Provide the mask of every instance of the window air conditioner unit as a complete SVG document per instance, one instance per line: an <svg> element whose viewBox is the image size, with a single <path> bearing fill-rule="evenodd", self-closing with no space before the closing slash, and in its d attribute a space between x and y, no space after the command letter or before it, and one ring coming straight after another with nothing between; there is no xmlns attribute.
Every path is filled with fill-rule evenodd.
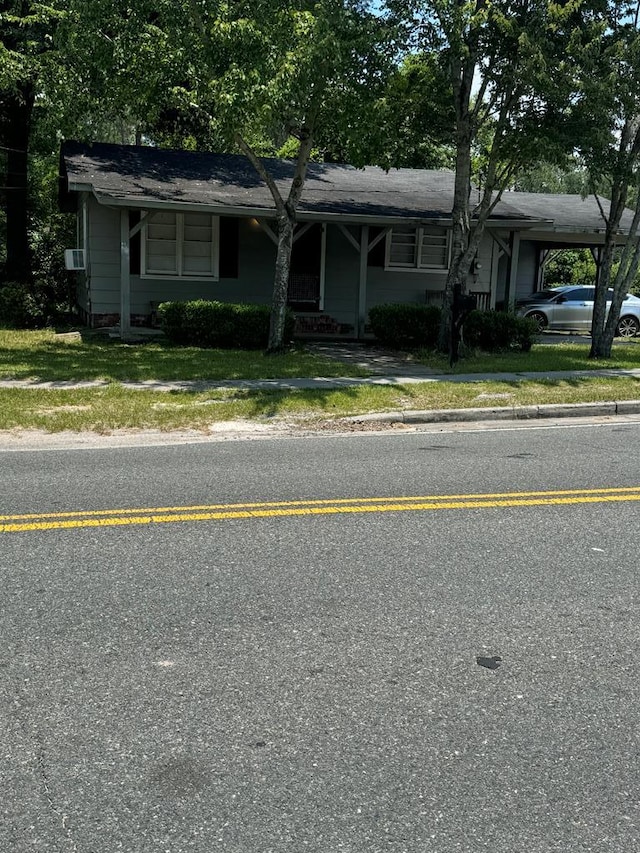
<svg viewBox="0 0 640 853"><path fill-rule="evenodd" d="M76 248L74 249L65 249L65 266L66 270L85 270L85 250Z"/></svg>

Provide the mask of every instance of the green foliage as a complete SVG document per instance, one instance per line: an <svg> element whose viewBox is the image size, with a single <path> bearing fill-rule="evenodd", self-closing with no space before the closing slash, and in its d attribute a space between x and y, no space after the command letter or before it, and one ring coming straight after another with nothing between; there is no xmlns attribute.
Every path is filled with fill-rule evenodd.
<svg viewBox="0 0 640 853"><path fill-rule="evenodd" d="M467 346L480 349L487 352L495 352L512 349L518 349L524 352L528 352L535 341L537 333L536 323L529 318L518 317L514 314L504 312L475 310L470 313L464 322L463 331L464 342Z"/></svg>
<svg viewBox="0 0 640 853"><path fill-rule="evenodd" d="M325 159L330 162L346 162L358 165L377 164L384 168L418 168L433 169L452 168L454 160L454 118L451 86L446 67L439 54L434 52L407 55L397 68L390 72L385 83L379 87L378 96L362 102L358 110L358 132L354 134L352 127L329 120L320 131L320 140Z"/></svg>
<svg viewBox="0 0 640 853"><path fill-rule="evenodd" d="M385 346L397 349L433 348L436 344L440 319L440 309L436 306L413 304L400 304L392 303L372 307L369 311L369 321L373 332L377 340Z"/></svg>
<svg viewBox="0 0 640 853"><path fill-rule="evenodd" d="M22 283L9 282L0 287L0 327L6 328L25 329L41 327L44 323L44 318L42 306L31 291Z"/></svg>
<svg viewBox="0 0 640 853"><path fill-rule="evenodd" d="M566 161L561 164L538 160L531 160L524 164L515 179L513 189L522 192L586 195L589 193L589 176L585 168L572 157L568 157Z"/></svg>
<svg viewBox="0 0 640 853"><path fill-rule="evenodd" d="M12 95L20 95L25 85L31 86L45 74L53 43L52 35L58 23L64 17L64 4L58 0L52 0L48 3L29 0L9 0L4 3L0 19L0 92Z"/></svg>
<svg viewBox="0 0 640 853"><path fill-rule="evenodd" d="M164 302L158 308L158 314L163 330L171 342L186 345L211 348L244 349L263 349L267 346L269 334L270 306L225 303L203 300L196 300L189 302ZM292 311L287 311L285 326L285 340L289 341L293 338L294 318Z"/></svg>
<svg viewBox="0 0 640 853"><path fill-rule="evenodd" d="M551 287L574 284L594 284L596 275L596 265L592 253L587 249L577 249L573 250L562 250L555 253L545 266L545 287Z"/></svg>

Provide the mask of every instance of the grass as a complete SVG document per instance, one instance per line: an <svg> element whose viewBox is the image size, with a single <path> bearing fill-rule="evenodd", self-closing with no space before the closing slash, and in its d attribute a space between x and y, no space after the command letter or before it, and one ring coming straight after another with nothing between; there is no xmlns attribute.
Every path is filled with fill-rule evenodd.
<svg viewBox="0 0 640 853"><path fill-rule="evenodd" d="M368 372L357 367L338 363L334 360L298 349L282 355L266 356L260 351L233 351L174 346L164 341L151 341L141 344L126 344L93 334L84 337L57 335L51 331L25 332L0 329L0 378L7 379L52 381L59 380L85 380L98 379L115 381L132 380L206 380L278 378L317 376L367 376Z"/></svg>
<svg viewBox="0 0 640 853"><path fill-rule="evenodd" d="M170 381L281 378L303 377L368 376L368 370L308 352L301 348L276 356L266 356L260 351L209 350L192 347L179 347L157 340L141 344L126 344L91 333L73 336L57 335L53 331L24 332L0 329L0 378L24 380L81 380L138 381L155 379ZM544 372L560 370L590 370L640 367L640 339L614 345L611 359L595 362L588 359L588 344L535 345L529 353L513 352L493 354L475 353L461 359L452 371L445 356L423 352L417 355L416 361L443 373L512 372Z"/></svg>
<svg viewBox="0 0 640 853"><path fill-rule="evenodd" d="M266 423L281 421L311 424L340 417L387 411L531 405L550 403L601 402L640 398L640 379L598 375L597 368L640 368L640 341L615 345L611 360L594 363L587 360L588 346L572 344L536 345L530 353L481 354L462 359L453 372L547 372L555 370L593 370L590 376L568 379L549 377L542 381L452 383L444 382L389 386L366 386L328 390L242 390L216 389L202 393L184 392L135 391L119 384L123 380L203 380L368 375L365 370L300 350L271 358L257 352L207 350L177 347L156 341L139 345L128 345L94 336L57 336L52 332L19 332L0 330L0 378L55 380L107 379L112 383L105 387L78 389L0 389L0 430L37 429L49 432L90 430L105 433L121 429L193 429L207 431L212 423L248 418ZM450 371L443 357L422 354L421 361L432 369Z"/></svg>
<svg viewBox="0 0 640 853"><path fill-rule="evenodd" d="M401 386L369 386L331 390L261 391L240 391L216 390L202 393L138 391L128 389L117 383L100 389L56 390L34 389L0 389L0 430L37 429L49 432L89 430L104 433L120 429L193 429L206 431L212 423L241 419L250 419L266 423L281 421L311 424L343 416L386 411L480 407L495 407L552 403L615 401L640 398L640 380L626 377L595 377L567 380L548 380L532 382L425 383Z"/></svg>
<svg viewBox="0 0 640 853"><path fill-rule="evenodd" d="M421 352L416 359L426 366L447 373L518 372L543 372L571 370L627 369L640 368L640 338L627 342L614 344L611 358L595 361L588 358L589 344L564 343L552 344L534 344L530 352L475 353L461 359L453 369L449 368L447 357L438 354Z"/></svg>

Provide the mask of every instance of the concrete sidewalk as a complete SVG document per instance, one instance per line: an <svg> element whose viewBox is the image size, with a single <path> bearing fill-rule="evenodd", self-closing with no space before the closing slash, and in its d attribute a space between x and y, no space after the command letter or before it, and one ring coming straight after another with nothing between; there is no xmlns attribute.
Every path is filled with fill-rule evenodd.
<svg viewBox="0 0 640 853"><path fill-rule="evenodd" d="M590 371L559 371L514 373L436 374L413 365L409 375L370 376L366 378L340 377L290 378L253 380L195 381L127 381L116 383L131 390L204 392L219 389L255 391L304 390L325 390L362 387L367 385L398 386L422 383L472 383L488 381L515 383L530 380L577 380L588 377L631 377L640 380L640 369L618 369ZM360 424L424 424L481 421L517 420L640 415L640 399L594 403L554 404L519 406L497 406L459 409L409 410L360 415L340 420ZM115 383L102 380L91 380L82 382L64 381L42 381L0 380L0 388L58 389L103 388Z"/></svg>
<svg viewBox="0 0 640 853"><path fill-rule="evenodd" d="M437 374L427 369L422 370L418 367L414 367L405 374L375 375L367 377L329 377L283 378L247 380L150 380L132 381L88 380L83 381L61 380L44 381L34 380L0 380L0 388L53 389L100 388L115 383L132 390L179 391L202 392L219 389L258 390L296 390L311 389L324 390L359 387L371 385L395 386L425 383L469 383L490 381L513 383L535 380L567 380L594 377L627 377L640 379L640 369L618 369L506 373Z"/></svg>

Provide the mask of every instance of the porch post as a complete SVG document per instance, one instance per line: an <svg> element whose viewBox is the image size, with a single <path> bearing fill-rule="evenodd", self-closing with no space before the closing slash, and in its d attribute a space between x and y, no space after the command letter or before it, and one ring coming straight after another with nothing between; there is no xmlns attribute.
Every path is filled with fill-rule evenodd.
<svg viewBox="0 0 640 853"><path fill-rule="evenodd" d="M366 320L367 286L368 257L369 245L369 225L361 225L360 255L359 286L358 293L358 315L357 336L359 340L364 337Z"/></svg>
<svg viewBox="0 0 640 853"><path fill-rule="evenodd" d="M489 306L490 310L495 310L497 297L497 292L498 270L500 255L500 247L492 234L492 244L490 270L490 301Z"/></svg>
<svg viewBox="0 0 640 853"><path fill-rule="evenodd" d="M519 260L520 232L512 231L510 237L510 253L507 277L505 297L505 308L510 311L515 307L517 284L517 276Z"/></svg>
<svg viewBox="0 0 640 853"><path fill-rule="evenodd" d="M123 341L130 337L130 313L131 309L130 300L130 246L129 213L128 209L122 209L120 217L120 337Z"/></svg>
<svg viewBox="0 0 640 853"><path fill-rule="evenodd" d="M325 296L326 261L327 224L323 222L321 225L321 247L320 270L319 303L319 310L324 312Z"/></svg>

